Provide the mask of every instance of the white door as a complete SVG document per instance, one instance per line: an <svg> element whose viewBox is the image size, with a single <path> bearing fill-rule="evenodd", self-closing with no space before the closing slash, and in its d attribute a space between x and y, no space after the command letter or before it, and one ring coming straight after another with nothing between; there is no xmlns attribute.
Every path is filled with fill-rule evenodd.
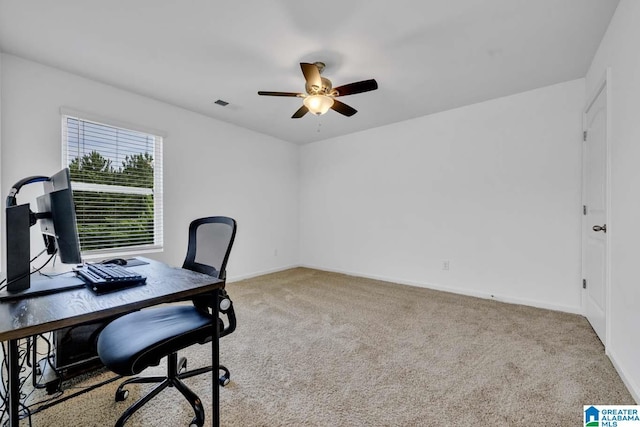
<svg viewBox="0 0 640 427"><path fill-rule="evenodd" d="M607 231L606 226L607 218L607 92L605 82L585 112L585 118L586 140L584 144L583 213L583 268L585 292L585 314L601 341L606 344L607 271Z"/></svg>

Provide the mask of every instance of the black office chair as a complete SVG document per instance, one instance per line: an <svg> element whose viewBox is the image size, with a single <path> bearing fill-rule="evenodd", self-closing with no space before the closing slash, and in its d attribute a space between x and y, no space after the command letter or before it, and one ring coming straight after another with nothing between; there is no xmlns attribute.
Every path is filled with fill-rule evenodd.
<svg viewBox="0 0 640 427"><path fill-rule="evenodd" d="M211 340L214 324L219 328L221 338L235 330L236 321L232 303L224 289L219 294L219 313L226 315L226 322L221 318L213 319L209 311L210 296L192 301L194 305L184 306L170 305L147 309L127 314L109 323L100 333L97 343L97 352L104 365L115 373L125 376L136 375L148 367L158 365L163 357L167 356L167 375L160 377L134 377L123 382L116 391L115 401L121 401L127 399L128 393L124 386L134 383L161 383L128 408L117 421L116 427L123 426L129 417L166 387L175 387L190 403L196 413L189 426L203 427L205 417L201 399L180 380L211 371L211 366L186 372L186 358L177 358L177 352L196 343L203 344ZM208 217L195 220L190 224L188 249L183 268L207 274L220 279L226 279L226 264L235 238L236 221L227 217ZM219 366L223 373L219 380L222 387L228 383L230 374L227 368Z"/></svg>

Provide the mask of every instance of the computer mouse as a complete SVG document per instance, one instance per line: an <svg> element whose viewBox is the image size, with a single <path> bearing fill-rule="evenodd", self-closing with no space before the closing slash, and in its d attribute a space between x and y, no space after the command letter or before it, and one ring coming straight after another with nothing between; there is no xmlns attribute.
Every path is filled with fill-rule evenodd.
<svg viewBox="0 0 640 427"><path fill-rule="evenodd" d="M112 258L114 259L110 259L102 261L102 264L114 264L118 265L123 266L127 265L127 260L122 258Z"/></svg>

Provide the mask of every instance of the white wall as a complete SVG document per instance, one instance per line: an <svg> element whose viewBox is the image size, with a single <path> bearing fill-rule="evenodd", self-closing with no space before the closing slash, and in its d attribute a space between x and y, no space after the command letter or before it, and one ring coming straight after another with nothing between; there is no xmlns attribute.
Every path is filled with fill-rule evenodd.
<svg viewBox="0 0 640 427"><path fill-rule="evenodd" d="M606 72L607 67L611 67L611 160L611 207L608 231L611 258L610 345L606 350L636 399L640 403L640 341L637 336L640 325L640 283L638 271L638 261L640 253L640 92L640 53L637 42L640 38L640 2L633 0L621 0L586 77L587 94L592 94Z"/></svg>
<svg viewBox="0 0 640 427"><path fill-rule="evenodd" d="M49 175L61 168L61 124L60 107L64 106L120 121L166 132L164 144L164 235L165 251L152 257L180 266L186 252L188 223L197 216L224 215L234 217L238 222L237 238L228 267L230 279L281 269L298 264L298 146L234 126L160 102L10 55L3 53L1 62L2 118L2 152L0 177L3 184L1 195L3 202L10 184L29 175ZM28 201L30 189L20 193L19 201Z"/></svg>
<svg viewBox="0 0 640 427"><path fill-rule="evenodd" d="M303 265L406 283L574 312L581 312L580 259L581 114L584 104L584 79L557 85L308 145L301 147L300 220L300 258ZM443 260L450 260L450 271L442 271Z"/></svg>
<svg viewBox="0 0 640 427"><path fill-rule="evenodd" d="M3 56L4 55L0 54L0 189L3 188L2 173L2 133L2 68L2 64ZM2 260L0 263L0 271L4 271L3 266L6 261L5 252L5 248L4 243L0 244L0 259ZM5 222L4 215L4 209L0 209L0 225L1 223L0 230L4 227ZM0 232L1 239L3 243L4 241L4 235ZM2 197L1 202L5 201Z"/></svg>

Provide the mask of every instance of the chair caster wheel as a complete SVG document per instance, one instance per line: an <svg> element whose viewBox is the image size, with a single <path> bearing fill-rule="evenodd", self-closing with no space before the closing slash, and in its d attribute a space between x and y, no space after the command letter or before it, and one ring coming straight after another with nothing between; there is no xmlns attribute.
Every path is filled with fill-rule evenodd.
<svg viewBox="0 0 640 427"><path fill-rule="evenodd" d="M224 387L229 384L230 380L229 376L223 375L219 377L219 385L223 387Z"/></svg>
<svg viewBox="0 0 640 427"><path fill-rule="evenodd" d="M129 392L128 390L117 390L115 396L115 401L117 402L126 400L128 398Z"/></svg>

